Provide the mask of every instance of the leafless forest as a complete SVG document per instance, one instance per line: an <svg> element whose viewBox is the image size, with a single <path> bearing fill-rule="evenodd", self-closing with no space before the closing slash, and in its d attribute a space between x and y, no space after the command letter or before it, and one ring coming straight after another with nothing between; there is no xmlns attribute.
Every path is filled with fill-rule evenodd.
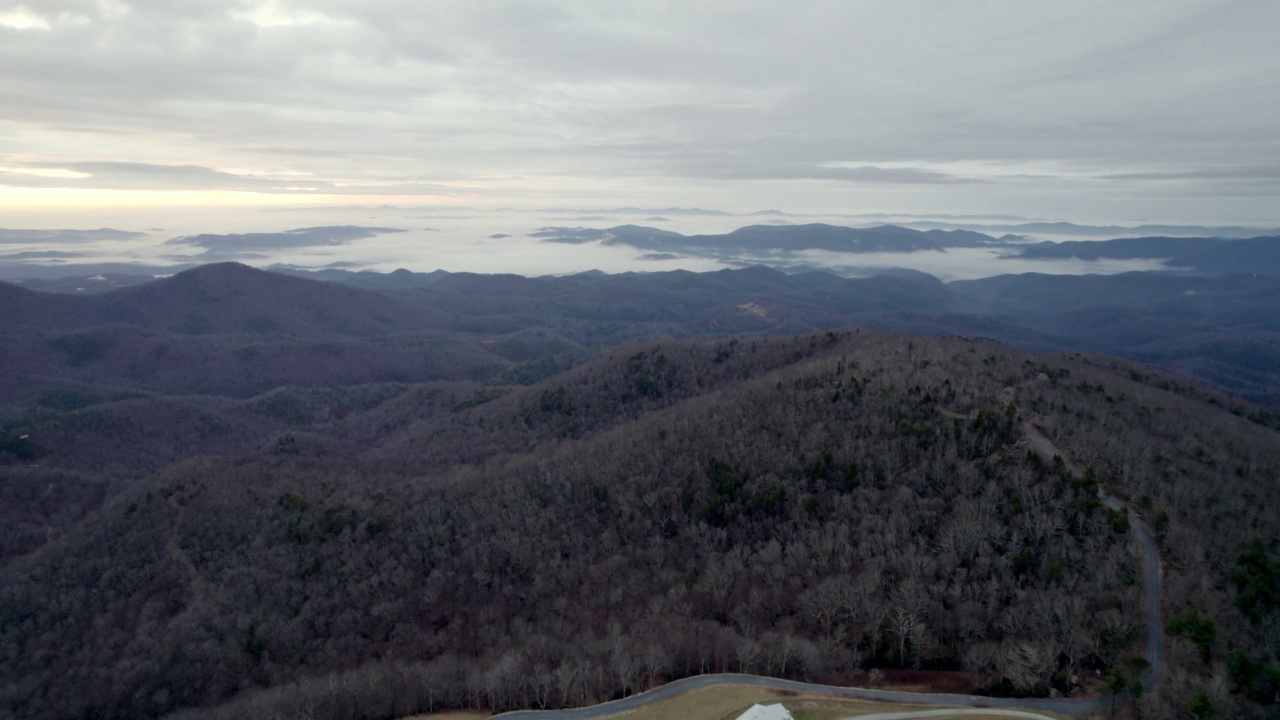
<svg viewBox="0 0 1280 720"><path fill-rule="evenodd" d="M284 390L242 401L174 400L168 405L123 400L89 409L59 431L80 441L59 469L13 462L4 468L8 513L0 604L0 661L4 711L15 716L381 718L444 708L554 707L600 701L697 672L740 671L835 682L869 683L904 668L943 672L993 695L1121 693L1120 712L1172 718L1207 709L1259 718L1275 703L1278 605L1276 486L1280 439L1251 407L1192 382L1127 362L1085 355L1033 356L984 340L895 337L850 330L778 338L646 343L627 347L539 384L521 387L443 383ZM1156 528L1164 558L1172 676L1159 696L1141 689L1142 609L1136 547L1123 519L1094 498L1100 481ZM1090 474L1078 480L1028 450L1015 419L1020 409ZM195 417L219 431L191 430L189 450L158 464L146 438ZM998 399L1005 387L1018 387L1018 410ZM112 480L90 471L115 456ZM161 444L172 447L185 432L171 428Z"/></svg>

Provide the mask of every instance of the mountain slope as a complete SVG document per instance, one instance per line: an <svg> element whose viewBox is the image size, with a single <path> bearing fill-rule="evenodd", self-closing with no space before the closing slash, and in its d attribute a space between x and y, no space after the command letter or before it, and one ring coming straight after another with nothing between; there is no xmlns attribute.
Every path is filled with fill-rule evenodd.
<svg viewBox="0 0 1280 720"><path fill-rule="evenodd" d="M1146 258L1151 259L1163 259L1170 269L1211 275L1227 273L1280 275L1280 237L1270 236L1233 239L1197 237L1147 237L1092 241L1043 242L1025 246L1018 250L1017 256L1027 258L1076 258L1085 260Z"/></svg>
<svg viewBox="0 0 1280 720"><path fill-rule="evenodd" d="M155 282L119 290L102 296L85 298L80 314L62 327L82 327L103 323L127 324L145 330L197 334L264 333L282 332L301 337L324 337L387 334L428 326L430 314L387 295L253 269L235 262L202 266Z"/></svg>
<svg viewBox="0 0 1280 720"><path fill-rule="evenodd" d="M1280 317L1272 310L1280 304L1280 279L1264 275L1184 276L1149 273L1127 273L1122 275L1069 277L1032 274L953 282L947 286L972 299L978 311L1003 316L1049 336L1057 335L1056 346L1115 353L1159 365L1217 385L1269 406L1280 406ZM1016 338L994 331L991 336L1012 341Z"/></svg>
<svg viewBox="0 0 1280 720"><path fill-rule="evenodd" d="M923 666L999 692L1082 692L1077 679L1117 669L1140 640L1142 598L1132 582L1138 566L1122 521L1096 503L1095 479L1141 512L1157 530L1166 556L1167 617L1207 612L1217 623L1208 659L1238 651L1266 665L1264 642L1253 627L1279 617L1280 607L1241 604L1228 588L1241 546L1280 533L1274 477L1280 469L1280 434L1245 419L1249 406L1151 368L1090 356L1035 357L985 340L894 337L843 331L777 338L645 343L528 387L397 395L253 452L183 460L126 485L52 541L0 566L0 669L18 681L0 690L3 706L18 715L161 714L182 707L215 705L257 687L286 688L269 696L280 712L312 711L335 718L360 697L373 714L409 713L431 706L496 708L584 702L642 689L663 679L717 668L865 683L865 669ZM1006 387L1015 387L1021 409L1092 475L1079 482L1022 446L1015 413L1000 400ZM1175 632L1170 657L1180 679L1165 701L1180 709L1213 669L1192 640ZM361 449L334 453L331 444L357 439ZM1265 545L1252 567L1274 562Z"/></svg>

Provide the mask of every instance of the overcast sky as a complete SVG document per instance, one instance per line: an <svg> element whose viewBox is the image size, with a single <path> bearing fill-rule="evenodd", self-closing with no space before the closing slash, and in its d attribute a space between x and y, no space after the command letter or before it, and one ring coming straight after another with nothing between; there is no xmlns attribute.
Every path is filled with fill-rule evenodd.
<svg viewBox="0 0 1280 720"><path fill-rule="evenodd" d="M1266 222L1280 218L1280 3L1275 0L705 0L314 0L0 0L0 209L36 206L394 203L581 207L691 205L747 210L1017 213L1040 217L1117 221Z"/></svg>

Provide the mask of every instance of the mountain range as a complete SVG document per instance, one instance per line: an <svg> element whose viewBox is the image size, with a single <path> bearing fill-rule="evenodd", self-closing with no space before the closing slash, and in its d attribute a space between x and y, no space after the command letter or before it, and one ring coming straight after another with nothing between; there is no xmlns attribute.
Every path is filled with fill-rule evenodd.
<svg viewBox="0 0 1280 720"><path fill-rule="evenodd" d="M461 273L266 272L235 264L209 265L164 279L96 295L74 296L36 292L0 284L1 301L12 310L0 319L0 333L9 338L7 383L28 387L71 379L169 391L198 376L198 387L239 396L265 391L292 378L293 384L328 384L341 375L346 381L535 380L624 342L656 336L690 337L797 332L856 325L894 332L981 335L1033 350L1075 349L1112 353L1172 369L1273 408L1280 406L1280 326L1273 308L1280 306L1280 277L1261 274L1208 276L1156 273L1085 276L1026 274L945 283L917 272L848 279L821 272L787 274L761 267L705 273L598 273L532 278ZM16 379L28 373L41 373L38 383Z"/></svg>
<svg viewBox="0 0 1280 720"><path fill-rule="evenodd" d="M1280 236L1253 236L1245 238L1202 237L1140 237L1105 240L1030 243L1023 237L1010 233L999 237L962 229L915 229L891 225L861 228L820 224L794 225L752 225L719 235L688 235L647 227L627 225L604 229L547 227L532 234L547 242L570 244L598 243L609 246L626 246L667 257L693 256L742 261L746 257L765 263L780 261L767 255L815 250L849 254L937 252L965 248L999 248L1007 258L1062 260L1143 259L1162 261L1168 271L1196 274L1250 273L1280 275Z"/></svg>
<svg viewBox="0 0 1280 720"><path fill-rule="evenodd" d="M701 258L732 267L764 265L791 272L829 268L847 275L882 274L886 269L860 267L859 256L900 256L902 266L919 265L949 252L960 252L969 273L1000 274L1001 264L1009 260L1038 261L1047 272L1054 272L1053 261L1144 260L1152 268L1180 274L1217 275L1227 273L1280 275L1280 236L1144 236L1092 241L1036 242L1012 232L997 235L961 228L915 228L892 225L853 227L813 223L744 226L729 233L690 235L635 224L604 228L576 227L545 227L530 234L534 240L557 245L597 245L637 250L637 261ZM325 226L266 233L208 234L173 238L162 246L201 250L196 254L166 252L167 265L94 260L92 252L42 249L0 254L0 278L37 289L78 293L101 292L221 261L268 262L276 251L300 248L320 252L357 240L406 231L389 227ZM0 241L47 242L53 247L75 248L82 238L129 235L115 230L38 232L0 229ZM379 280L376 273L353 274L349 260L310 270L330 279L364 280L365 287L407 287L424 281L399 272ZM813 251L838 254L821 260L804 254ZM505 239L511 236L498 232L489 239ZM277 270L296 269L285 265L276 265Z"/></svg>
<svg viewBox="0 0 1280 720"><path fill-rule="evenodd" d="M551 707L591 704L695 673L737 671L860 685L876 677L962 692L1023 696L1140 693L1144 602L1126 513L1140 513L1159 544L1172 681L1142 703L1152 716L1183 714L1197 691L1222 685L1222 703L1245 712L1265 712L1279 677L1264 630L1280 620L1277 491L1280 456L1275 310L1280 279L1264 275L1008 276L948 284L916 272L857 279L754 269L531 278L509 275L326 272L324 281L226 263L99 294L52 294L0 283L0 560L0 713L18 717L393 717L442 709ZM1032 423L1086 472L1077 475L1027 444L1022 422ZM1122 503L1117 511L1098 502L1100 484ZM1097 353L1120 352L1166 368Z"/></svg>

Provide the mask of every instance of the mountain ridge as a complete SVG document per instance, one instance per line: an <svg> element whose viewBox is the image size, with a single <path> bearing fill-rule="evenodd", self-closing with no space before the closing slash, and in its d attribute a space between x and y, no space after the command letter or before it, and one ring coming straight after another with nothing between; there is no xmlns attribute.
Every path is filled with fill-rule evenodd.
<svg viewBox="0 0 1280 720"><path fill-rule="evenodd" d="M328 363L317 379L339 371L343 352L359 358L365 381L475 380L484 372L511 372L510 378L537 379L586 359L602 349L646 337L807 331L853 324L893 331L937 334L978 333L1037 350L1078 348L1118 354L1184 371L1274 407L1280 406L1280 325L1273 310L1280 301L1280 280L1263 274L1210 276L1136 273L1109 276L1013 275L946 283L920 273L848 278L820 272L790 275L763 266L703 273L685 271L538 277L454 273L430 275L425 285L380 289L321 282L229 264L93 296L71 297L0 286L13 311L0 318L0 334L11 337L10 371L68 373L84 381L104 372L111 382L147 389L146 372L168 372L150 353L170 352L201 364L213 387L239 385L258 374L264 378L232 394L269 390L268 378ZM433 348L434 356L417 353L415 346ZM271 357L292 358L276 369Z"/></svg>

